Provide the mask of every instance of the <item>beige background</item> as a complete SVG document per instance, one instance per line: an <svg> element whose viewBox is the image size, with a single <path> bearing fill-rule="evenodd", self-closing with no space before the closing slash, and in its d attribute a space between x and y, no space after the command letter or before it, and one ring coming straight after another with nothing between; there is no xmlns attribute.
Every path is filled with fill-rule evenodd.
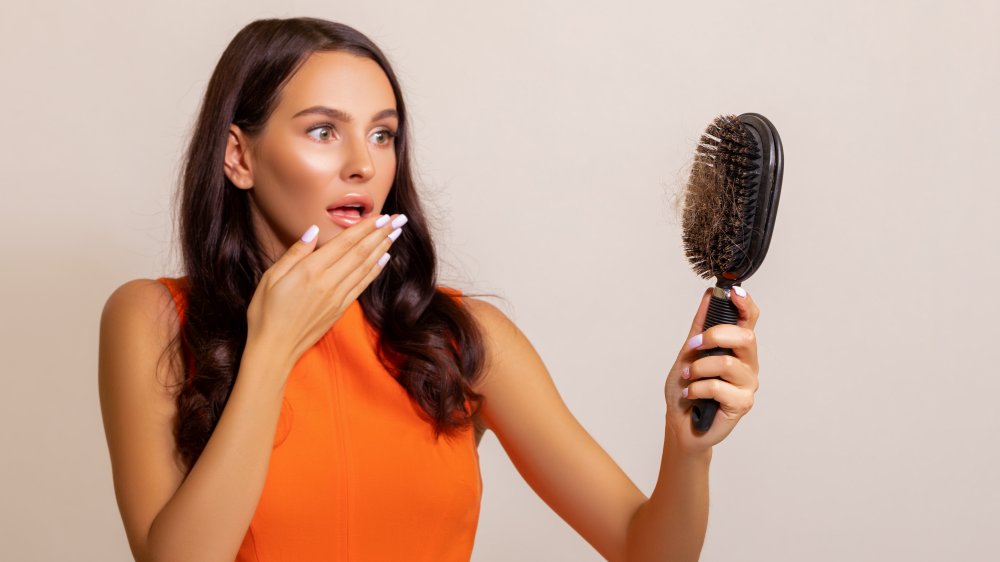
<svg viewBox="0 0 1000 562"><path fill-rule="evenodd" d="M98 322L105 298L126 279L176 273L170 205L180 154L214 63L234 34L253 18L309 15L342 21L371 36L394 62L414 117L417 173L436 224L444 281L467 291L490 291L540 351L570 409L647 495L655 482L663 434L663 381L707 283L693 275L681 252L679 225L669 200L682 187L695 140L716 113L760 112L774 121L784 141L787 161L777 226L766 263L745 286L763 310L758 330L762 380L754 409L716 449L711 471L711 514L703 561L997 560L999 515L997 319L1000 108L1000 5L996 2L650 2L612 9L610 3L460 2L116 2L36 2L0 8L0 122L2 347L0 549L4 560L130 560L113 490L96 389ZM601 559L526 486L491 433L481 445L484 497L474 561Z"/></svg>

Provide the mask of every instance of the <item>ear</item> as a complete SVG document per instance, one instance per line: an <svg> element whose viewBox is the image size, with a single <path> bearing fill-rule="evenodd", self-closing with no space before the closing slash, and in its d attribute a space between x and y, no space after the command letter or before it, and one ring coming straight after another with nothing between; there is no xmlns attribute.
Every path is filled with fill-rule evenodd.
<svg viewBox="0 0 1000 562"><path fill-rule="evenodd" d="M231 124L229 130L227 144L224 156L224 172L233 184L240 189L250 189L254 185L249 146L249 139L237 125Z"/></svg>

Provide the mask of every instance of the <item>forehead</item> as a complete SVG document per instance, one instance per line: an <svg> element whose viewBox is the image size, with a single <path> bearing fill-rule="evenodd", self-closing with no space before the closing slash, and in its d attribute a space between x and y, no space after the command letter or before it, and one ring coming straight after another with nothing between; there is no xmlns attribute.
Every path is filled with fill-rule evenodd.
<svg viewBox="0 0 1000 562"><path fill-rule="evenodd" d="M384 109L396 107L392 86L381 67L371 59L343 52L317 52L311 54L284 86L276 112L291 115L302 109L316 105L323 105L341 109L365 121L372 115Z"/></svg>

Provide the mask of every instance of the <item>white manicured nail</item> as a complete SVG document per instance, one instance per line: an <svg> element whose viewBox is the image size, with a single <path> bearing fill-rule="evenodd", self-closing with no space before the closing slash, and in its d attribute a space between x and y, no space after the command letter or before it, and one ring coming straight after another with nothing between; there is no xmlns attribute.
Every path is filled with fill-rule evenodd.
<svg viewBox="0 0 1000 562"><path fill-rule="evenodd" d="M700 347L702 344L703 338L703 334L697 334L688 340L687 344L689 348L693 348L692 349Z"/></svg>
<svg viewBox="0 0 1000 562"><path fill-rule="evenodd" d="M319 229L317 225L312 225L306 231L301 238L302 242L309 243L314 239L318 233Z"/></svg>
<svg viewBox="0 0 1000 562"><path fill-rule="evenodd" d="M733 290L741 297L746 297L747 293L746 292L742 287L738 286L732 286Z"/></svg>
<svg viewBox="0 0 1000 562"><path fill-rule="evenodd" d="M400 236L402 231L401 228L394 229L387 237L394 241Z"/></svg>
<svg viewBox="0 0 1000 562"><path fill-rule="evenodd" d="M386 214L381 216L375 221L375 227L380 228L386 224L389 220L390 219L390 215Z"/></svg>
<svg viewBox="0 0 1000 562"><path fill-rule="evenodd" d="M386 253L378 260L378 264L380 267L384 267L389 260L390 258L390 253Z"/></svg>
<svg viewBox="0 0 1000 562"><path fill-rule="evenodd" d="M405 214L401 214L394 219L391 224L392 224L393 228L398 228L407 223L408 219Z"/></svg>

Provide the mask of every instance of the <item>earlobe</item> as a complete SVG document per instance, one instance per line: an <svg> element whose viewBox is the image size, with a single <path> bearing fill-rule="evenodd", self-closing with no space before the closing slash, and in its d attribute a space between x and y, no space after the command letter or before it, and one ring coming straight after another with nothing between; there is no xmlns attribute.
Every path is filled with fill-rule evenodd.
<svg viewBox="0 0 1000 562"><path fill-rule="evenodd" d="M254 185L252 173L249 163L249 155L247 138L237 125L231 123L227 139L227 143L224 158L224 172L233 184L239 189L250 189Z"/></svg>

